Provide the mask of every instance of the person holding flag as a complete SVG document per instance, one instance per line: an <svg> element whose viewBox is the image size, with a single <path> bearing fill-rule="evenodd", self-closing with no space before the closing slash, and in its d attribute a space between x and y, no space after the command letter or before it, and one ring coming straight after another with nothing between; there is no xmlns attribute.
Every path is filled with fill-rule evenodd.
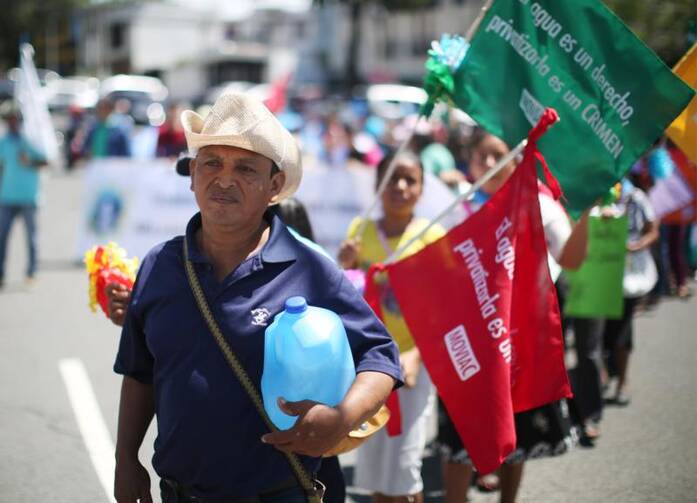
<svg viewBox="0 0 697 503"><path fill-rule="evenodd" d="M565 401L561 401L515 414L516 448L507 458L500 470L501 503L515 502L522 477L524 462L528 459L549 455L557 455L566 452L572 444L569 415ZM572 227L568 216L550 188L538 182L540 207L548 256L548 263L552 279L556 283L563 268L578 269L586 256L588 233L588 211L584 212L576 225ZM447 503L460 503L466 500L472 473L472 462L445 408L440 406L439 431L438 437L444 456L444 469L445 499ZM470 173L475 182L480 179L511 151L509 146L501 139L478 127L473 133L470 143ZM516 168L517 160L513 159L477 191L474 198L464 203L469 216L474 213L496 192L506 183Z"/></svg>
<svg viewBox="0 0 697 503"><path fill-rule="evenodd" d="M481 190L469 207L471 218L451 229L445 237L411 257L395 261L392 256L383 264L404 316L454 424L453 440L465 439L475 465L487 474L503 463L501 501L516 501L525 459L564 452L568 445L568 418L562 398L571 396L564 364L559 307L553 286L562 268L578 268L585 257L587 240L587 211L573 230L563 208L556 201L564 188L566 208L579 213L590 206L618 180L694 96L694 91L683 83L598 0L579 0L583 6L550 0L533 3L488 0L464 38L445 34L431 46L423 86L429 96L420 113L428 118L439 101L459 108L496 136L482 134L475 143L471 173ZM452 460L446 466L446 501L464 501L469 478ZM540 186L535 176L537 161L543 166L550 190ZM542 28L532 8L547 15L550 23ZM539 138L561 117L560 125L537 145ZM525 147L520 170L512 158ZM419 281L419 291L407 291L407 286ZM527 145L508 148L527 136ZM650 75L652 79L636 79L636 75ZM453 450L464 450L456 441ZM463 467L470 464L465 453Z"/></svg>
<svg viewBox="0 0 697 503"><path fill-rule="evenodd" d="M393 417L401 417L401 423L392 419L385 429L378 432L358 450L354 485L372 491L374 503L402 502L405 498L418 503L423 501L421 470L423 453L425 448L427 421L435 400L435 390L428 374L421 361L420 354L401 313L393 292L384 278L378 278L381 316L388 330L398 345L405 386L396 392L387 403ZM429 221L415 217L414 209L423 191L423 167L417 154L409 150L401 150L384 158L378 166L376 186L380 186L392 163L394 169L385 190L380 196L383 212L382 218L365 222L359 216L350 224L346 241L341 245L338 257L340 265L345 269L359 268L367 271L373 263L381 262L425 228ZM434 226L423 237L412 244L402 253L402 257L413 254L445 234L442 228Z"/></svg>
<svg viewBox="0 0 697 503"><path fill-rule="evenodd" d="M37 267L36 211L39 198L40 180L38 169L47 164L46 157L32 145L20 131L22 117L20 110L9 103L0 113L7 124L8 133L0 139L0 289L4 284L4 268L8 237L14 219L20 215L24 220L27 238L28 258L25 280L29 283L33 281Z"/></svg>

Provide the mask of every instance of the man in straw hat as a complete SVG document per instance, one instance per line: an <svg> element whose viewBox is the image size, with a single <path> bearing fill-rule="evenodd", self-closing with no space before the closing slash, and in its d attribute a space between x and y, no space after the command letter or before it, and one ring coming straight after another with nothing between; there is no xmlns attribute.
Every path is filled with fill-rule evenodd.
<svg viewBox="0 0 697 503"><path fill-rule="evenodd" d="M114 371L123 375L116 453L115 495L118 502L151 501L149 475L138 459L138 451L153 415L157 416L158 435L153 459L164 501L236 501L304 502L307 498L282 450L299 454L306 473L317 472L319 457L379 409L401 377L396 347L371 310L331 261L295 240L270 207L293 194L302 179L301 156L294 138L261 103L242 94L223 94L205 118L187 110L181 115L188 146L195 156L190 164L191 184L200 212L189 221L185 234L155 247L142 262L125 319ZM258 390L263 369L264 331L290 296L301 295L309 304L326 308L339 314L346 328L358 375L342 403L333 408L310 401L280 403L285 412L299 417L292 429L270 434L248 395L229 367L196 303L185 269L186 254L218 326Z"/></svg>

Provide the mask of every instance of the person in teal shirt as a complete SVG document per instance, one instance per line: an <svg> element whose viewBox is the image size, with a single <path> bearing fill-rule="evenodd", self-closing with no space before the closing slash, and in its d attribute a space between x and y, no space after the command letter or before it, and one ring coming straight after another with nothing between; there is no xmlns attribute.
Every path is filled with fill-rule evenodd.
<svg viewBox="0 0 697 503"><path fill-rule="evenodd" d="M82 151L83 158L88 159L95 159L107 157L129 157L131 156L129 139L123 129L117 125L113 115L114 106L113 102L108 98L101 98L97 104L96 109L96 121L89 130L86 136Z"/></svg>
<svg viewBox="0 0 697 503"><path fill-rule="evenodd" d="M14 219L21 216L24 221L27 235L28 261L26 272L26 277L29 282L34 278L37 266L36 214L40 185L38 168L46 164L46 158L28 142L20 132L21 117L19 111L13 108L2 112L3 119L7 122L8 133L0 139L0 289L4 284L4 270L8 237Z"/></svg>

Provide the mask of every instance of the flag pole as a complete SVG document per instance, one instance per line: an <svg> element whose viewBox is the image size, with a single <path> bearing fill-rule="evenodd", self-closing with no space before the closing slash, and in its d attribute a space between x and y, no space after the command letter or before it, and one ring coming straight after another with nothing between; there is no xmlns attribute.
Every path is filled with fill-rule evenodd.
<svg viewBox="0 0 697 503"><path fill-rule="evenodd" d="M493 3L493 0L487 0L485 4L482 7L477 17L468 30L464 38L468 42L470 42L482 21L484 17L490 8Z"/></svg>
<svg viewBox="0 0 697 503"><path fill-rule="evenodd" d="M360 223L356 233L356 239L360 240L365 230L370 215L377 205L391 178L396 168L397 162L400 155L404 152L411 141L415 132L419 122L425 116L419 115L414 125L413 129L410 130L406 139L401 143L390 162L385 172L376 192L371 204L369 206L362 214Z"/></svg>
<svg viewBox="0 0 697 503"><path fill-rule="evenodd" d="M393 173L396 168L396 162L401 153L407 148L415 132L419 122L425 116L420 114L413 128L407 137L397 150L387 169L372 201L368 208L362 213L360 223L356 233L356 239L360 240L364 232L368 222L368 218L377 205ZM481 9L477 17L467 31L465 39L468 43L471 40L493 2L493 0L487 0ZM446 213L453 209L449 208Z"/></svg>
<svg viewBox="0 0 697 503"><path fill-rule="evenodd" d="M506 166L510 162L521 153L527 144L527 138L519 143L515 148L497 162L495 166L491 169L471 186L468 191L460 195L446 208L434 218L430 221L428 225L390 255L383 265L389 265L397 261L398 257L416 241L420 239L428 230L441 220L456 207L464 201L468 199L482 186Z"/></svg>

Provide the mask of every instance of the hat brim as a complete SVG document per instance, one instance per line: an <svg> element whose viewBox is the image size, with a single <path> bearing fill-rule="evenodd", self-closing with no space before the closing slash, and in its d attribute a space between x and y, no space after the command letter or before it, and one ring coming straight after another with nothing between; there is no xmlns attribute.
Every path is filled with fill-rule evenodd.
<svg viewBox="0 0 697 503"><path fill-rule="evenodd" d="M229 146L244 149L264 156L268 158L263 152L259 152L256 147L248 140L247 135L237 135L233 134L217 135L210 135L198 133L203 129L204 120L202 116L191 110L185 110L181 116L181 123L184 130L188 148L191 152L206 146ZM284 185L276 199L275 204L293 195L296 191L300 183L302 170L301 165L293 170L286 170L283 166L276 163L281 170L285 173L285 181Z"/></svg>

